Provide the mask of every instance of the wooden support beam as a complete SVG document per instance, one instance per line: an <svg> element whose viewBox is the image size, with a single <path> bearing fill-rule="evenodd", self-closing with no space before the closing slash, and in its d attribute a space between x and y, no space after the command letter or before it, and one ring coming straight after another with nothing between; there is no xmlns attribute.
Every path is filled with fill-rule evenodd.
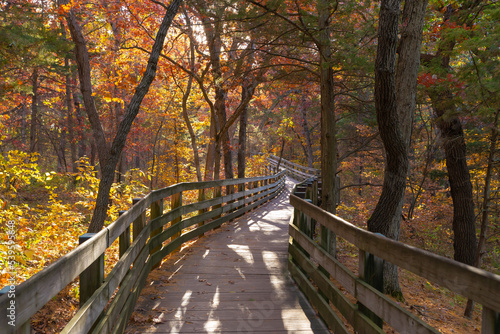
<svg viewBox="0 0 500 334"><path fill-rule="evenodd" d="M161 199L152 203L151 202L150 215L150 220L156 219L157 218L163 215L163 200ZM163 231L163 227L159 227L159 228L153 231L151 231L150 236L151 238L159 234ZM150 254L152 254L160 250L161 249L161 245L158 246L151 250ZM161 262L158 263L153 265L152 269L155 269L160 266Z"/></svg>
<svg viewBox="0 0 500 334"><path fill-rule="evenodd" d="M481 333L484 334L499 334L500 332L500 313L494 311L486 307L483 307L482 318L482 324Z"/></svg>
<svg viewBox="0 0 500 334"><path fill-rule="evenodd" d="M135 241L144 227L145 225L146 218L145 217L145 212L142 212L140 216L138 218L134 220L133 225L133 241ZM140 198L134 198L133 201L133 205L137 204L137 203L143 199Z"/></svg>
<svg viewBox="0 0 500 334"><path fill-rule="evenodd" d="M171 210L173 210L181 206L182 206L182 192L178 192L180 193L173 194L171 197ZM179 216L179 217L172 220L171 225L172 226L178 223L182 220L182 216ZM171 237L171 241L172 241L179 237L182 233L182 231L179 231L179 232L175 234ZM175 251L179 251L180 247L175 250Z"/></svg>
<svg viewBox="0 0 500 334"><path fill-rule="evenodd" d="M104 252L88 267L80 274L80 305L83 305L101 285L104 280ZM95 233L86 233L79 237L79 243L80 245L89 240L97 234Z"/></svg>
<svg viewBox="0 0 500 334"><path fill-rule="evenodd" d="M119 257L122 258L122 257L130 246L131 242L131 230L129 225L125 230L119 237ZM119 215L120 216L126 212L127 211L121 211L120 210Z"/></svg>
<svg viewBox="0 0 500 334"><path fill-rule="evenodd" d="M379 291L383 293L383 274L384 260L369 253L364 251L365 250L360 250L359 255L359 278L366 282L373 287ZM359 303L359 310L364 314L378 326L381 328L383 327L383 319L379 317L363 304Z"/></svg>

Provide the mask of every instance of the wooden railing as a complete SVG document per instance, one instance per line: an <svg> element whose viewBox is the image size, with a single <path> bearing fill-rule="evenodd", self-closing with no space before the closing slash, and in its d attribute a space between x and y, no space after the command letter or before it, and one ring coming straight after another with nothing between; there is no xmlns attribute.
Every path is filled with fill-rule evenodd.
<svg viewBox="0 0 500 334"><path fill-rule="evenodd" d="M239 216L273 198L283 189L285 182L285 171L271 176L240 179L177 184L173 186L151 192L99 233L83 236L81 245L46 268L14 288L14 295L5 294L0 297L0 306L1 312L0 333L30 333L29 320L33 315L76 278L80 275L80 309L61 333L123 333L149 272L167 255L180 248L182 244ZM120 258L108 275L104 278L104 252L118 239ZM191 204L182 205L182 192L199 190L199 201ZM163 212L163 200L170 197L172 205L171 211ZM203 192L213 189L214 198L204 199ZM221 187L226 187L226 194L221 197ZM14 312L9 312L9 306L14 304ZM150 208L149 220L146 220L146 212ZM9 324L13 317L16 327ZM183 215L195 214L183 219ZM133 237L131 241L131 226L133 231ZM9 313L14 316L8 319Z"/></svg>
<svg viewBox="0 0 500 334"><path fill-rule="evenodd" d="M500 333L500 276L393 240L361 229L314 205L313 181L305 185L297 185L295 194L290 195L290 203L296 208L289 229L291 240L289 247L290 258L289 267L291 275L327 324L336 333L348 333L344 323L330 306L331 302L358 333L383 333L381 326L384 321L399 333L438 333L438 331L399 305L369 284L382 282L380 275L385 260L463 296L472 299L483 306L482 333ZM359 263L359 278L355 275L313 240L313 236L315 221L355 246L360 250ZM339 283L357 302L351 302L330 279L330 277Z"/></svg>
<svg viewBox="0 0 500 334"><path fill-rule="evenodd" d="M307 179L314 178L319 178L320 172L318 169L306 167L299 164L294 163L285 159L281 158L280 162L280 158L274 155L270 155L268 159L269 164L276 168L280 164L280 170L286 170L288 175L293 178L299 181L303 181Z"/></svg>

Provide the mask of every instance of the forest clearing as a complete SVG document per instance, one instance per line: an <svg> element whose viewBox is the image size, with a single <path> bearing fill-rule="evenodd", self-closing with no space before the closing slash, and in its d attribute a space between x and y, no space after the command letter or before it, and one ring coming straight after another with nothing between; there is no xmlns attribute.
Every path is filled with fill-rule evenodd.
<svg viewBox="0 0 500 334"><path fill-rule="evenodd" d="M161 267L151 273L150 281L183 253L201 246L208 240L187 238L179 254L164 242L154 241L155 233L198 219L198 223L170 235L170 242L189 233L218 234L215 221L248 212L278 196L285 181L279 171L297 167L321 185L316 205L356 226L463 264L500 276L500 154L498 146L500 103L500 5L498 1L443 0L317 1L260 0L74 1L11 0L0 2L0 287L5 302L14 301L16 287L76 250L84 233L117 232L110 244L105 244L105 278L124 255L122 226L114 223L136 214L132 206L143 199L144 223L160 216L174 215L175 210L186 212L152 232L147 242L162 248ZM445 334L481 332L483 306L411 272L386 264L382 290L396 302ZM59 333L79 310L80 286L77 277L30 318L32 328L38 333ZM358 249L326 228L315 225L313 240L358 276ZM164 193L159 213L144 200ZM128 249L142 231L128 223ZM500 330L500 309L492 311L492 332ZM132 321L149 322L156 318L140 318L135 312Z"/></svg>

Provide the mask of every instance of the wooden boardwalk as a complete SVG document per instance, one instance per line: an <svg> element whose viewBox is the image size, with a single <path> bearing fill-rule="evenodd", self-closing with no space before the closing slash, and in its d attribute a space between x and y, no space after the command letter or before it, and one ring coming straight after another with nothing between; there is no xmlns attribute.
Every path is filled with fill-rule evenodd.
<svg viewBox="0 0 500 334"><path fill-rule="evenodd" d="M288 203L288 197L293 183L287 180L287 190L276 199L224 226L208 237L201 239L189 248L185 248L176 256L166 261L162 266L151 273L150 278L136 306L132 319L127 328L126 333L293 333L301 334L310 333L330 333L289 277L287 268L288 250L288 225L293 209Z"/></svg>

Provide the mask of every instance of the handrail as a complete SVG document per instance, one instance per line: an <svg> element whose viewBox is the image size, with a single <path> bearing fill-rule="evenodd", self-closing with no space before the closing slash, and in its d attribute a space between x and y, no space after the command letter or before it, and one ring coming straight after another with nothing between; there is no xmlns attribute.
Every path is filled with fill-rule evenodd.
<svg viewBox="0 0 500 334"><path fill-rule="evenodd" d="M313 168L306 167L292 162L285 159L281 158L281 163L280 158L274 155L269 155L268 161L272 166L276 167L280 164L280 170L286 170L288 175L300 181L303 181L307 179L319 177L320 175L320 170Z"/></svg>
<svg viewBox="0 0 500 334"><path fill-rule="evenodd" d="M13 300L6 294L0 296L0 327L3 333L18 333L22 331L29 331L29 319L33 315L77 277L89 271L91 266L98 262L105 252L116 240L120 239L120 259L93 293L67 325L61 333L100 333L104 332L119 333L123 332L142 288L149 273L164 257L177 249L184 243L245 213L277 196L285 186L285 171L273 175L253 178L182 183L151 192L115 221L88 240L15 288L15 327L10 325L7 310ZM207 189L214 189L214 198L206 200L202 196L198 202L182 206L182 192L192 190L203 191ZM163 200L169 197L176 198L177 202L170 211L163 213ZM144 212L151 207L151 217L146 225ZM134 240L130 246L130 229L132 224L134 229ZM226 185L230 190L222 197L220 189ZM181 216L198 211L197 215L185 219ZM239 186L238 191L234 193L234 186ZM188 231L182 231L189 227L193 227Z"/></svg>
<svg viewBox="0 0 500 334"><path fill-rule="evenodd" d="M327 300L331 301L335 306L355 328L360 333L379 333L382 329L374 323L386 321L396 330L403 333L436 333L438 332L416 316L402 308L369 284L363 279L369 266L373 266L380 258L398 266L483 305L482 333L499 333L500 297L500 276L402 243L357 227L314 205L311 196L314 192L310 192L304 197L304 190L290 195L290 202L296 210L288 228L291 239L289 250L291 257L289 268L292 276L326 321L328 326L337 333L347 332L343 323L329 305ZM357 277L321 247L312 239L314 227L311 221L315 221L359 248L360 252L360 278ZM325 275L325 271L343 286L350 294L356 298L360 306L351 303Z"/></svg>

